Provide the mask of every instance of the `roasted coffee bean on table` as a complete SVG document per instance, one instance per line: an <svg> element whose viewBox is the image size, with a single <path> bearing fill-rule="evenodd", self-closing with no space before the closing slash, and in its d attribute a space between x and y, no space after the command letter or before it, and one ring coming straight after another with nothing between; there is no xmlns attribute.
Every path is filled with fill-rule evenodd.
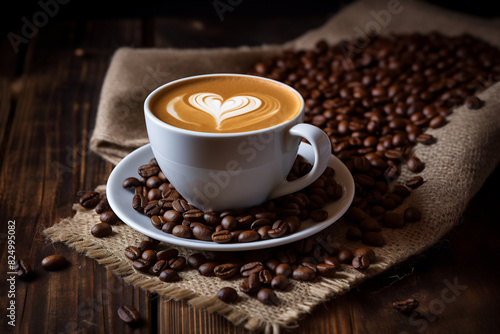
<svg viewBox="0 0 500 334"><path fill-rule="evenodd" d="M117 312L120 319L124 322L131 325L135 325L139 324L141 319L140 312L134 307L130 305L125 305L121 307L120 307Z"/></svg>
<svg viewBox="0 0 500 334"><path fill-rule="evenodd" d="M25 279L29 279L29 278L33 277L33 271L32 271L30 263L28 261L21 259L17 259L14 266L14 270L16 271L18 277Z"/></svg>
<svg viewBox="0 0 500 334"><path fill-rule="evenodd" d="M52 271L59 270L65 268L68 264L69 266L69 261L62 255L58 254L54 254L48 256L43 259L41 264L44 269Z"/></svg>

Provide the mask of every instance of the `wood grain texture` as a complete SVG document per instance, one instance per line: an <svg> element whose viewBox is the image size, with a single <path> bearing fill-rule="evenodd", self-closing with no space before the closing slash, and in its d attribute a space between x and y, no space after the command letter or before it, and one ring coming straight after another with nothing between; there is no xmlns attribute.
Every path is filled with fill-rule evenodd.
<svg viewBox="0 0 500 334"><path fill-rule="evenodd" d="M248 45L285 42L322 23L327 17L261 19L256 21L249 18L228 19L221 22L216 17L202 20L167 18L56 21L47 26L17 54L7 42L0 45L0 163L0 250L7 250L8 220L16 220L16 256L30 261L37 275L32 281L16 280L16 328L10 327L1 311L0 332L40 333L249 333L243 327L233 325L221 316L196 309L181 301L167 301L125 283L92 260L60 244L49 244L42 235L43 229L72 214L71 208L81 191L91 189L104 182L113 167L88 149L88 140L95 121L101 86L113 52L120 46L209 47ZM499 227L497 209L500 205L500 168L497 169L470 204L462 222L440 242L427 251L367 282L340 297L320 305L284 333L445 333L452 332L475 333L500 333L500 292ZM124 304L132 304L140 310L143 321L136 329L125 324L117 317L117 309ZM55 253L64 254L72 264L59 272L47 272L39 264L44 257ZM411 317L400 314L391 307L392 302L415 297L420 301L419 313ZM0 310L5 310L9 302L6 282L8 265L6 255L0 258ZM293 28L286 31L275 28L285 24ZM16 89L16 99L11 99L13 82ZM79 48L84 54L74 53Z"/></svg>

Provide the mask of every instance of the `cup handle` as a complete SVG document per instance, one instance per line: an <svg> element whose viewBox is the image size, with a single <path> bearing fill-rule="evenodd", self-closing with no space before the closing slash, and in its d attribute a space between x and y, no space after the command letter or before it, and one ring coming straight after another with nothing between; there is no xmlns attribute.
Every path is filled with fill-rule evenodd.
<svg viewBox="0 0 500 334"><path fill-rule="evenodd" d="M329 163L331 155L331 143L326 133L317 127L306 123L298 123L289 130L290 135L304 138L312 145L314 152L314 163L310 172L297 180L289 181L285 181L279 184L270 194L269 199L275 198L299 191L312 183L322 175Z"/></svg>

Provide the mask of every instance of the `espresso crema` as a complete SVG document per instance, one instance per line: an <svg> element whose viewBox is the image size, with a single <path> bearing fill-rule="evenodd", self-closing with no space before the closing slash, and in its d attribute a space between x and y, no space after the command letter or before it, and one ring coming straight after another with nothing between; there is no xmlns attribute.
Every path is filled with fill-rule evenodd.
<svg viewBox="0 0 500 334"><path fill-rule="evenodd" d="M297 115L301 107L301 99L293 90L279 83L255 77L222 75L218 76L201 77L184 80L166 87L153 98L150 103L150 108L154 115L167 124L180 128L199 132L226 133L246 132L270 127L284 122L291 119Z"/></svg>

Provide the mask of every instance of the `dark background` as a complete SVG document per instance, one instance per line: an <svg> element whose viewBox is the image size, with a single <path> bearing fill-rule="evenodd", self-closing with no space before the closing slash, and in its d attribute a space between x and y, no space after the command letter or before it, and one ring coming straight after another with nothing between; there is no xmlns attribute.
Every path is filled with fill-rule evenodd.
<svg viewBox="0 0 500 334"><path fill-rule="evenodd" d="M145 18L154 17L212 18L219 21L219 17L214 6L214 0L146 0L138 1L124 0L120 1L92 0L63 0L68 1L65 5L59 4L58 14L49 20L48 24L54 21L69 19L80 19L138 17ZM331 15L353 0L317 0L295 1L245 0L216 0L220 3L236 4L234 10L223 13L226 20L236 20L241 17L297 17ZM42 8L39 2L48 3L56 2L57 0L13 0L3 4L0 16L2 34L4 38L9 31L18 32L23 25L22 18L26 17L32 23L33 15ZM496 2L487 0L465 1L439 0L437 1L427 1L443 7L473 15L484 17L500 16L500 9L493 5ZM403 3L410 0L399 0Z"/></svg>

